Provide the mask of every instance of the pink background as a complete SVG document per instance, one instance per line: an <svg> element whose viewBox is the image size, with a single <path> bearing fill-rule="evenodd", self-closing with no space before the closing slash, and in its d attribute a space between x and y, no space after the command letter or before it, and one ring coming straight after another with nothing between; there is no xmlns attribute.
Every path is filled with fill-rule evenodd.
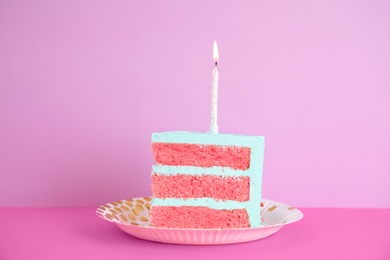
<svg viewBox="0 0 390 260"><path fill-rule="evenodd" d="M150 175L152 162L150 138L152 132L177 130L208 131L210 115L212 44L216 38L220 51L219 132L264 135L266 140L263 194L265 198L303 207L390 207L390 4L389 0L273 1L94 1L89 0L43 1L0 0L0 200L0 206L96 206L123 198L150 195Z"/></svg>

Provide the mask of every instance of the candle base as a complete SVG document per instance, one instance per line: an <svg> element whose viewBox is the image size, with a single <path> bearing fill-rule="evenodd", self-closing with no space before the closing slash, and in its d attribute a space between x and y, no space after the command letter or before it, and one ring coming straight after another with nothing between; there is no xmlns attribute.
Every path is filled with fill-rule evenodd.
<svg viewBox="0 0 390 260"><path fill-rule="evenodd" d="M213 125L215 126L210 126L210 133L217 134L218 134L218 125Z"/></svg>

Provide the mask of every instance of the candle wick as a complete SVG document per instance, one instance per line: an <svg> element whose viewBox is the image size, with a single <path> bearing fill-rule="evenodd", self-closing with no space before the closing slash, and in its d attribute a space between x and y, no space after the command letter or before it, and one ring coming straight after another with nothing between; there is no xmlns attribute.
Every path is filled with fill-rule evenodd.
<svg viewBox="0 0 390 260"><path fill-rule="evenodd" d="M216 60L215 64L215 67L217 67L218 62Z"/></svg>

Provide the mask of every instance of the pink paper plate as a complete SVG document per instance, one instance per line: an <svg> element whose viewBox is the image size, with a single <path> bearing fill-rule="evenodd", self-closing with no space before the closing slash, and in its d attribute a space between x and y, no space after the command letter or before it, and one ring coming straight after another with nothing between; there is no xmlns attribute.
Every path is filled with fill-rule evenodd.
<svg viewBox="0 0 390 260"><path fill-rule="evenodd" d="M263 199L264 207L262 208L263 226L255 228L227 229L181 229L157 228L150 225L149 218L149 213L152 197L144 197L142 198L132 198L109 203L101 206L96 210L97 215L106 220L114 223L122 230L131 235L143 239L158 242L180 244L207 245L216 244L226 244L246 242L261 239L270 236L286 225L298 221L303 218L302 212L295 208L285 204Z"/></svg>

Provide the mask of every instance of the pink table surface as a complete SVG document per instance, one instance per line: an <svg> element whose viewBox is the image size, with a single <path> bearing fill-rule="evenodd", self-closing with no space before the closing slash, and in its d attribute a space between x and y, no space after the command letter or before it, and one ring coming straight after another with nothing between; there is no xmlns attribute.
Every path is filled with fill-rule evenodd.
<svg viewBox="0 0 390 260"><path fill-rule="evenodd" d="M94 208L58 208L54 209L40 208L24 209L0 208L0 260L25 259L136 259L194 259L218 257L225 259L353 259L390 259L390 209L319 209L307 208L301 209L305 215L304 219L296 223L288 225L275 234L267 238L257 241L239 244L211 246L197 246L165 244L146 241L135 238L125 233L112 224L97 217Z"/></svg>

